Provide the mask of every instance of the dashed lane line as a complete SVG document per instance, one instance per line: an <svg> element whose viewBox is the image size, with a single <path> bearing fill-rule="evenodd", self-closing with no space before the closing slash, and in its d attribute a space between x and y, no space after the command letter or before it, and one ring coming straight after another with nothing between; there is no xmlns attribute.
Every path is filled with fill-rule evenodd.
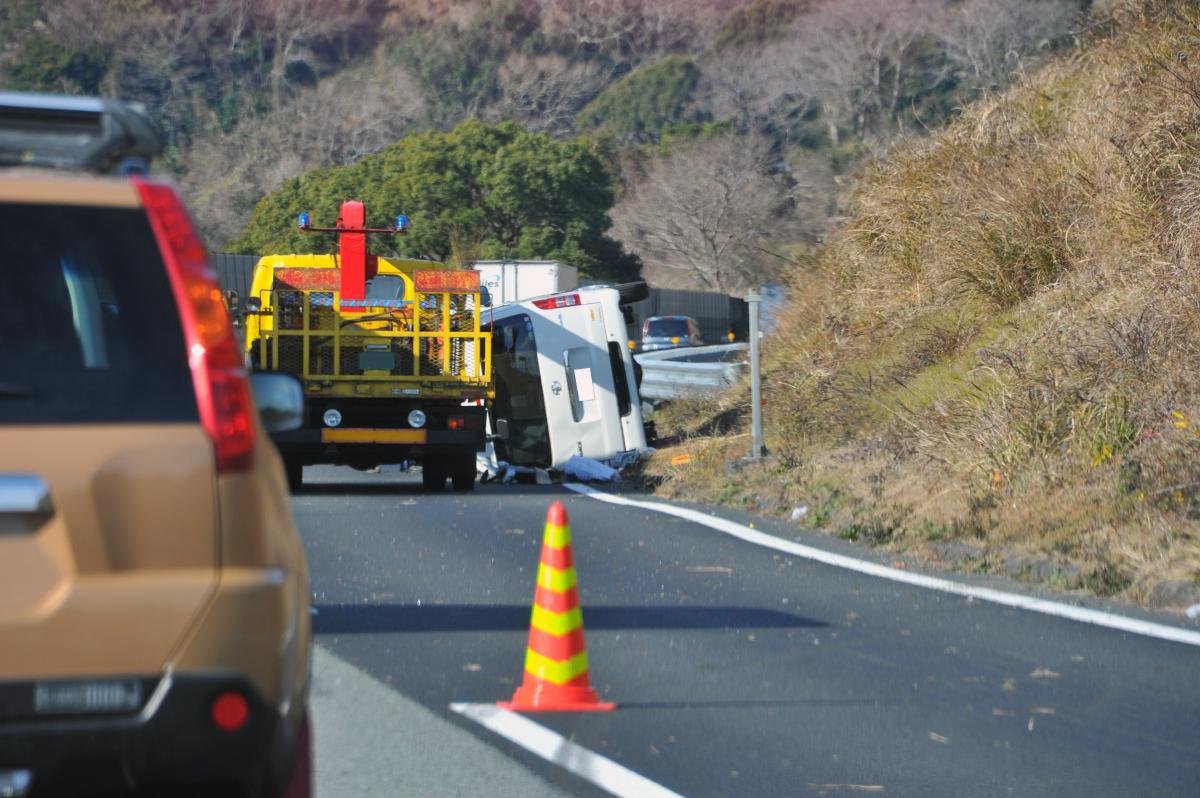
<svg viewBox="0 0 1200 798"><path fill-rule="evenodd" d="M1200 647L1200 632L1093 609L987 588L978 587L889 567L785 540L750 528L741 524L693 510L664 503L641 501L606 493L586 485L569 483L564 486L577 493L603 502L662 513L700 524L750 543L836 567L897 582L1061 618L1154 638Z"/></svg>
<svg viewBox="0 0 1200 798"><path fill-rule="evenodd" d="M450 709L479 724L538 756L615 795L624 798L683 798L679 794L605 757L566 739L555 732L517 713L502 709L493 704L467 703L451 703Z"/></svg>

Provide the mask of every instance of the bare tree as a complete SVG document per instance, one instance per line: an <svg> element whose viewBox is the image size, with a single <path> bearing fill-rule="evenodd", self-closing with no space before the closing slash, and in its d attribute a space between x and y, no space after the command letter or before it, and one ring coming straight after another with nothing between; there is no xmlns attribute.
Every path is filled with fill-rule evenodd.
<svg viewBox="0 0 1200 798"><path fill-rule="evenodd" d="M536 0L544 29L551 38L560 42L573 52L592 50L641 58L656 53L670 52L686 45L690 49L702 49L703 43L698 37L712 35L723 15L725 0Z"/></svg>
<svg viewBox="0 0 1200 798"><path fill-rule="evenodd" d="M827 4L795 21L796 39L794 96L819 105L832 143L838 144L840 128L849 128L861 138L873 130L888 129L894 120L908 65L908 51L930 20L944 12L944 0L843 0Z"/></svg>
<svg viewBox="0 0 1200 798"><path fill-rule="evenodd" d="M942 43L948 56L965 79L979 90L988 91L1004 86L1022 68L1024 60L1043 43L1066 33L1077 19L1079 12L1079 3L1072 0L965 0L934 19L934 31Z"/></svg>
<svg viewBox="0 0 1200 798"><path fill-rule="evenodd" d="M345 0L335 3L318 0L261 0L257 7L256 31L269 44L270 60L270 78L274 107L282 107L288 65L303 58L309 48L320 42L331 40L363 26L369 17L370 0Z"/></svg>
<svg viewBox="0 0 1200 798"><path fill-rule="evenodd" d="M739 49L720 54L703 64L702 102L707 102L713 115L737 118L744 128L755 122L786 132L789 123L813 108L820 109L831 143L838 144L841 130L849 128L860 137L871 131L888 129L898 116L897 106L907 75L910 47L924 32L929 20L943 11L945 0L842 0L821 5L795 18L782 38L764 47Z"/></svg>
<svg viewBox="0 0 1200 798"><path fill-rule="evenodd" d="M650 164L643 179L634 185L613 210L613 233L644 260L646 277L655 285L699 288L730 293L765 280L778 272L779 261L772 253L771 240L790 212L791 200L785 180L766 174L767 150L764 141L732 136L700 141Z"/></svg>
<svg viewBox="0 0 1200 798"><path fill-rule="evenodd" d="M696 94L695 105L713 118L734 120L739 130L745 131L763 123L773 103L790 91L795 83L791 48L782 50L775 45L764 48L728 48L703 62L701 66L701 78Z"/></svg>
<svg viewBox="0 0 1200 798"><path fill-rule="evenodd" d="M594 61L572 61L563 56L554 54L534 57L515 51L498 69L498 81L502 98L485 111L488 119L505 120L509 119L524 123L529 129L559 135L572 133L575 114L612 80L612 69Z"/></svg>
<svg viewBox="0 0 1200 798"><path fill-rule="evenodd" d="M182 181L203 231L210 240L225 241L235 236L246 222L246 215L258 199L281 186L287 180L315 168L353 163L365 155L382 149L409 132L425 105L418 82L402 69L384 64L382 55L375 62L335 76L312 88L299 91L289 105L260 117L248 119L225 136L212 136L198 143L189 157L192 167Z"/></svg>

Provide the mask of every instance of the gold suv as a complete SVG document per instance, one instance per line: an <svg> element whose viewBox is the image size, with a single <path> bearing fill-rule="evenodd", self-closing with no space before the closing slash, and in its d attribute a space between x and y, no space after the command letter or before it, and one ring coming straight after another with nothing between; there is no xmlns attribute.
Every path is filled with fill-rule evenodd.
<svg viewBox="0 0 1200 798"><path fill-rule="evenodd" d="M304 401L299 384L282 374L261 375L252 385L205 251L174 188L144 176L136 161L158 151L157 137L136 108L112 101L0 93L0 285L6 308L0 315L0 615L0 796L121 795L308 796L311 757L307 707L311 648L308 578L280 460L265 431L298 426ZM121 164L124 176L101 176Z"/></svg>

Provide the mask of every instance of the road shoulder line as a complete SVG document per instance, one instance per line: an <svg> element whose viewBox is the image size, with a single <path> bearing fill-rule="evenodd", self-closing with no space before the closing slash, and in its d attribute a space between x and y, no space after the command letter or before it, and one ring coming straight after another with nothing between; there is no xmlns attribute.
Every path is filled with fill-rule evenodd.
<svg viewBox="0 0 1200 798"><path fill-rule="evenodd" d="M426 798L485 795L491 798L566 798L568 791L549 782L540 774L462 725L407 697L318 643L313 649L313 678L310 699L314 738L314 787L317 798L339 798L343 796L422 796Z"/></svg>
<svg viewBox="0 0 1200 798"><path fill-rule="evenodd" d="M496 733L528 751L615 795L625 798L683 798L679 795L606 757L565 739L557 733L517 713L502 709L493 704L469 703L451 703L450 709Z"/></svg>
<svg viewBox="0 0 1200 798"><path fill-rule="evenodd" d="M601 491L586 485L569 482L563 486L582 495L604 502L667 514L700 524L750 543L832 566L909 585L976 599L987 602L1140 635L1200 647L1200 632L1102 611L1024 595L975 586L889 567L778 538L726 519L707 515L697 511L664 503L635 500Z"/></svg>

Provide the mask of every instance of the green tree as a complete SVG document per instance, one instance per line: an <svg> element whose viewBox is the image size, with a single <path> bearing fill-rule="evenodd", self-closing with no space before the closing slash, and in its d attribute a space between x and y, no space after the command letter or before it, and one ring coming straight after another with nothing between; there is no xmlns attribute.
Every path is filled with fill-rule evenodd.
<svg viewBox="0 0 1200 798"><path fill-rule="evenodd" d="M260 200L243 235L229 245L232 251L252 253L333 251L333 236L300 233L294 222L301 210L312 213L315 225L330 226L343 199L361 199L366 203L370 226L386 226L396 213L406 212L412 221L409 234L393 239L374 237L372 250L445 260L457 251L485 258L560 259L576 265L586 277L623 280L637 277L641 263L605 234L611 223L607 213L614 203L614 176L602 147L588 138L561 142L541 133L530 132L513 123L490 125L471 120L446 133L433 132L408 137L352 165L309 172Z"/></svg>
<svg viewBox="0 0 1200 798"><path fill-rule="evenodd" d="M642 142L656 140L666 125L682 121L683 111L698 81L699 71L690 59L677 56L670 56L656 63L637 69L608 88L580 112L577 121L580 129L600 126L605 127L622 142Z"/></svg>

